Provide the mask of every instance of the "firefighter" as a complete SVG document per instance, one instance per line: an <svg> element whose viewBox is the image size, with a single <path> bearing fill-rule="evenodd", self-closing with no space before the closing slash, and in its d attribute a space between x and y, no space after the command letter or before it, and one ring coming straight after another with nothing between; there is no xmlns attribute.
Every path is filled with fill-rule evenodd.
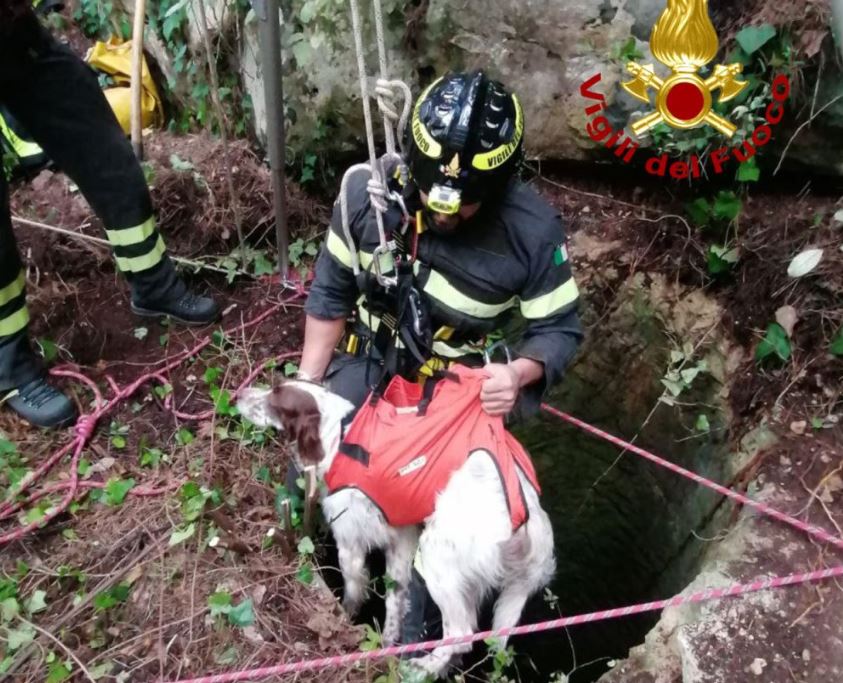
<svg viewBox="0 0 843 683"><path fill-rule="evenodd" d="M538 410L543 392L560 381L581 340L582 332L577 312L579 294L571 270L560 213L516 177L523 156L524 116L517 97L481 72L450 74L432 84L417 101L406 141L409 178L401 188L399 171L390 183L414 218L405 226L404 211L393 203L384 216L385 232L398 243L394 254L378 255L379 236L366 177L353 176L349 184L348 209L353 245L344 238L339 201L315 269L315 276L305 308L306 320L300 376L325 384L358 406L392 374L434 376L454 360L470 366L484 365L489 375L482 388L481 401L487 414L528 416ZM410 595L413 606L403 628L403 642L415 642L431 635L426 614L430 606L420 575L415 571ZM523 330L510 362L487 362L482 351L517 313ZM396 275L397 284L388 288L379 284L374 259L379 258L381 274ZM354 276L352 249L356 251L361 272ZM402 271L413 280L401 283Z"/></svg>
<svg viewBox="0 0 843 683"><path fill-rule="evenodd" d="M103 94L93 71L42 27L26 0L0 0L0 102L27 131L53 162L73 180L104 224L119 269L129 281L132 311L141 316L168 316L187 325L205 325L219 318L219 307L213 299L193 294L177 274L154 222L151 201L142 169ZM0 174L0 365L0 399L32 425L55 428L72 422L76 416L75 404L49 384L41 362L31 347L27 329L29 318L25 302L25 277L10 221L6 174Z"/></svg>

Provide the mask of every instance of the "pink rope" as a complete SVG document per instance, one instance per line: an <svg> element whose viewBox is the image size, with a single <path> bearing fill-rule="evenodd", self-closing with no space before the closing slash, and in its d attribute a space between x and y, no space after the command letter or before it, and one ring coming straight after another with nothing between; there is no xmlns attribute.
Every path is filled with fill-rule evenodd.
<svg viewBox="0 0 843 683"><path fill-rule="evenodd" d="M488 639L531 634L662 610L669 607L699 603L829 579L843 576L843 566L819 571L758 580L748 584L737 584L729 587L708 589L685 596L596 612L493 631L486 631L468 635L337 656L295 662L279 665L175 681L170 683L231 683L324 669L343 668L359 662L432 650L436 648L472 643Z"/></svg>
<svg viewBox="0 0 843 683"><path fill-rule="evenodd" d="M767 516L778 520L820 540L833 545L838 549L843 550L843 540L814 525L808 524L767 505L753 500L745 496L664 459L654 454L584 422L547 404L542 404L543 410L587 432L659 465L681 476L762 513Z"/></svg>
<svg viewBox="0 0 843 683"><path fill-rule="evenodd" d="M69 480L29 496L27 502L38 500L51 493L65 490L65 494L60 503L49 509L43 518L0 536L0 546L20 540L64 513L77 496L80 486L78 475L78 464L82 451L93 436L97 423L123 401L130 397L143 385L154 380L165 381L164 374L177 367L187 359L198 354L213 342L212 337L207 337L192 348L177 354L155 371L142 375L129 385L121 389L110 375L105 377L114 394L113 400L106 402L96 384L89 378L69 366L51 370L52 375L70 378L84 384L94 393L96 407L92 413L80 416L74 429L74 439L42 463L19 482L0 504L0 522L8 520L25 505L17 501L18 497L29 489L37 481L44 477L58 462L71 452ZM251 320L223 332L227 335L246 330L259 324L305 292L299 287L291 298L274 305ZM167 487L152 493L140 486L135 495L157 495L172 489ZM91 488L90 483L83 483L81 488ZM290 357L296 354L286 354L280 358Z"/></svg>

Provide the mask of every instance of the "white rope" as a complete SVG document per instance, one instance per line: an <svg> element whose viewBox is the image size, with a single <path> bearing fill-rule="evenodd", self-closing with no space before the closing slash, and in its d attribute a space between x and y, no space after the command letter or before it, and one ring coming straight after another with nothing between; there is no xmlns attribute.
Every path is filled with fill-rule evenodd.
<svg viewBox="0 0 843 683"><path fill-rule="evenodd" d="M367 77L364 56L358 4L356 0L349 0L351 11L359 80L363 106L369 156L370 173L373 180L381 181L381 173L378 168L370 103ZM383 215L382 211L375 211L379 238L380 249L385 249L387 245L383 221ZM350 250L354 247L353 243L348 245Z"/></svg>
<svg viewBox="0 0 843 683"><path fill-rule="evenodd" d="M382 9L380 0L373 0L373 11L375 23L377 45L380 74L380 81L388 83L385 41L383 27L383 22ZM379 106L384 118L384 126L386 150L387 154L391 155L395 153L395 139L394 122L397 118L397 111L394 120L389 114L382 96L379 95L378 100ZM388 95L391 105L392 103L393 95L391 87Z"/></svg>
<svg viewBox="0 0 843 683"><path fill-rule="evenodd" d="M380 74L375 86L375 94L383 119L386 154L380 160L376 154L373 123L358 0L349 0L361 96L363 107L369 159L369 164L357 164L348 169L343 177L340 190L340 203L343 235L351 256L352 269L356 277L360 271L359 257L350 226L347 192L349 180L353 174L364 170L368 171L370 178L367 183L367 190L375 215L379 241L375 261L379 264L378 255L390 252L391 245L387 240L383 216L389 209L389 202L398 203L406 222L409 218L401 194L390 190L386 182L386 163L391 160L396 161L402 183L406 183L408 176L406 165L402 157L396 150L396 136L402 153L404 148L403 139L412 104L412 94L409 87L401 80L389 80L388 75L381 0L373 0L373 10L376 32ZM395 278L385 278L377 267L376 275L380 284L387 287L396 284ZM396 102L400 98L403 105L399 113Z"/></svg>

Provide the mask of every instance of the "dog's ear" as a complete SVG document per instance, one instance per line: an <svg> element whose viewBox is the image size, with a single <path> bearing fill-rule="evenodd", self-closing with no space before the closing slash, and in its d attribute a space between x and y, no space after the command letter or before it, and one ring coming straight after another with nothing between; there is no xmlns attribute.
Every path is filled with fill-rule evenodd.
<svg viewBox="0 0 843 683"><path fill-rule="evenodd" d="M273 392L267 389L248 388L243 391L237 401L236 405L240 414L258 427L265 428L270 426L283 431L284 426L279 416L270 407L269 400Z"/></svg>
<svg viewBox="0 0 843 683"><path fill-rule="evenodd" d="M317 465L324 456L320 435L321 415L319 408L314 398L310 393L291 384L283 384L274 388L267 400L268 409L282 424L290 439L294 439L297 445L299 458L304 465Z"/></svg>

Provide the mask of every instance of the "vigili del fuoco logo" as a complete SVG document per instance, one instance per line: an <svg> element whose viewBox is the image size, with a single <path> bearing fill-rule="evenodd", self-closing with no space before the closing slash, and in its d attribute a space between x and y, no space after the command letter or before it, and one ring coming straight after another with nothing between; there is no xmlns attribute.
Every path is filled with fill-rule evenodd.
<svg viewBox="0 0 843 683"><path fill-rule="evenodd" d="M660 123L682 131L708 125L724 136L724 143L733 137L737 129L734 123L713 109L715 101L719 104L734 100L749 84L740 78L743 67L739 63L715 65L707 78L699 73L714 60L719 48L719 39L708 13L708 0L667 0L667 5L651 32L650 45L654 57L672 71L665 79L657 75L653 64L627 63L626 69L634 78L621 86L633 97L652 106L652 110L630 125L634 139L621 130L614 130L608 118L601 113L607 106L605 95L594 90L602 79L601 73L594 75L581 85L580 92L583 97L596 103L586 105L586 115L591 117L585 129L591 139L602 144L626 163L632 162L641 147L637 141ZM749 138L734 146L725 145L710 152L711 169L717 174L723 173L731 159L744 164L772 139L772 127L780 122L784 115L784 104L790 93L790 84L786 75L777 75L772 84L772 99L766 109L764 122L757 126ZM670 161L667 153L647 159L645 169L649 174L680 179L701 177L702 163L695 153L687 159Z"/></svg>

